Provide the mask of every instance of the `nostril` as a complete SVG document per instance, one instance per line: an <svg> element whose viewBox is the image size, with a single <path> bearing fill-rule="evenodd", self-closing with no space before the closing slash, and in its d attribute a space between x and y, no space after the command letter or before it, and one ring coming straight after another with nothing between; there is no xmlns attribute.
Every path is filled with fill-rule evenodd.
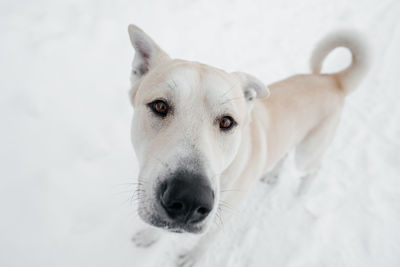
<svg viewBox="0 0 400 267"><path fill-rule="evenodd" d="M193 212L189 221L191 223L197 223L203 220L207 217L211 210L210 208L203 206L199 206L201 207L196 208Z"/></svg>
<svg viewBox="0 0 400 267"><path fill-rule="evenodd" d="M168 209L172 211L179 212L177 211L181 211L185 208L184 207L183 203L179 202L174 202L168 206Z"/></svg>
<svg viewBox="0 0 400 267"><path fill-rule="evenodd" d="M196 211L197 213L201 215L205 215L209 213L209 209L208 209L205 207L199 207Z"/></svg>

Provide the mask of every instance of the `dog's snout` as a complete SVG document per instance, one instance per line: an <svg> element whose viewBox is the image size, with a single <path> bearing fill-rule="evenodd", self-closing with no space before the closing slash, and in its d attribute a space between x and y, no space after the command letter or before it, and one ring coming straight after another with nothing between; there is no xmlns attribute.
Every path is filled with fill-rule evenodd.
<svg viewBox="0 0 400 267"><path fill-rule="evenodd" d="M178 174L164 182L160 191L160 202L170 218L179 223L196 223L205 219L213 208L214 200L214 194L210 186L205 178L198 175L194 175L186 174L187 175Z"/></svg>

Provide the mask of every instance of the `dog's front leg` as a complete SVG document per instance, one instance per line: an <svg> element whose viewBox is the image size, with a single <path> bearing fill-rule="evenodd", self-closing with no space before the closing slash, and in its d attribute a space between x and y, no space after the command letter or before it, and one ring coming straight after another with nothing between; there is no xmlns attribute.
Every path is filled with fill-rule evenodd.
<svg viewBox="0 0 400 267"><path fill-rule="evenodd" d="M158 229L154 227L148 226L148 227L139 231L132 237L132 241L134 242L136 246L141 247L148 247L150 246L159 240L161 235L161 230Z"/></svg>
<svg viewBox="0 0 400 267"><path fill-rule="evenodd" d="M218 226L213 226L207 233L203 235L195 246L194 248L193 248L189 251L179 256L178 261L178 267L190 267L194 266L197 262L201 260L201 259L206 253L207 248L208 248L210 243L211 243L215 240L218 235L220 231L220 227Z"/></svg>

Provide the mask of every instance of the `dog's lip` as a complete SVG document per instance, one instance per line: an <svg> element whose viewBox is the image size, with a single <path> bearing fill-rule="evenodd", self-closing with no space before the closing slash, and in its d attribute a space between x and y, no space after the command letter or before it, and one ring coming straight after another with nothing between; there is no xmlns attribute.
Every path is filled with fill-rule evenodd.
<svg viewBox="0 0 400 267"><path fill-rule="evenodd" d="M184 232L191 233L197 233L201 232L203 228L200 223L187 224L181 223L169 222L165 220L163 220L159 218L153 218L147 222L156 227L161 228L170 232L179 233L186 233Z"/></svg>
<svg viewBox="0 0 400 267"><path fill-rule="evenodd" d="M177 224L173 223L173 224L166 225L165 227L161 227L164 229L171 232L178 233L186 233L184 232L191 233L196 233L200 231L201 231L201 226L200 228L198 224Z"/></svg>
<svg viewBox="0 0 400 267"><path fill-rule="evenodd" d="M174 233L184 233L185 231L185 230L178 228L168 228L165 230L167 230Z"/></svg>
<svg viewBox="0 0 400 267"><path fill-rule="evenodd" d="M167 214L163 213L161 209L159 210L157 206L155 206L156 211L142 213L143 209L141 211L139 208L138 213L139 217L145 222L155 227L160 228L167 231L177 233L199 233L203 231L205 226L204 221L199 222L195 223L181 223L173 221L169 218Z"/></svg>

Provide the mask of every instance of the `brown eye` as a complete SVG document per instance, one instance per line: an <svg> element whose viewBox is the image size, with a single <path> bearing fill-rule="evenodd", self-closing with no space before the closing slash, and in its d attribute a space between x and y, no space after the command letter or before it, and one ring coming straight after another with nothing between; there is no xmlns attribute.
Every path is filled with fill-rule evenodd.
<svg viewBox="0 0 400 267"><path fill-rule="evenodd" d="M219 124L220 129L225 131L231 129L235 124L235 122L232 117L228 116L224 116L226 117L221 118Z"/></svg>
<svg viewBox="0 0 400 267"><path fill-rule="evenodd" d="M155 114L160 116L164 117L168 114L169 108L168 104L165 102L161 100L156 100L149 104L149 106Z"/></svg>

